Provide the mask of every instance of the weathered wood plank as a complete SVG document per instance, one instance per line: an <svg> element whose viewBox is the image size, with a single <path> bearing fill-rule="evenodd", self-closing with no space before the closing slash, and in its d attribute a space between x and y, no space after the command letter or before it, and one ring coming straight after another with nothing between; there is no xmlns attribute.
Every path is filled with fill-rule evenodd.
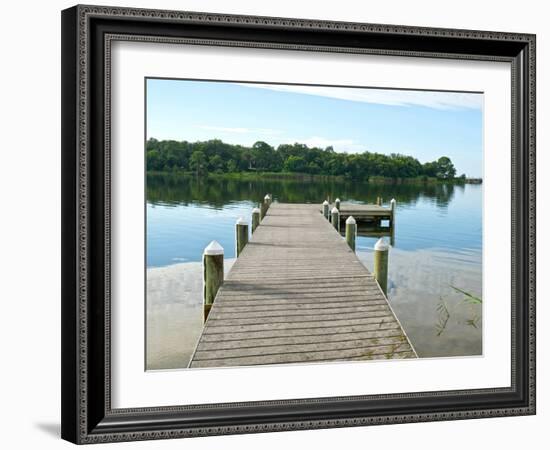
<svg viewBox="0 0 550 450"><path fill-rule="evenodd" d="M253 282L248 282L240 280L230 279L224 282L224 287L239 288L244 289L248 287L253 290L256 290L258 285L265 286L275 286L277 287L282 285L286 287L296 286L300 287L306 284L314 284L320 286L335 287L348 286L351 284L355 284L366 285L376 287L377 285L374 277L372 274L355 276L351 276L348 274L345 276L336 276L331 279L310 279L309 283L291 278L286 280L277 280L267 279L257 280ZM265 269L264 265L261 269Z"/></svg>
<svg viewBox="0 0 550 450"><path fill-rule="evenodd" d="M319 337L335 335L343 335L359 333L365 333L372 337L386 337L401 333L399 324L395 323L389 323L381 327L377 324L368 324L348 326L311 328L279 329L271 329L260 331L247 331L241 332L232 330L225 332L216 332L212 331L202 335L201 342L225 342L231 340L238 340L242 341L266 338L267 339L307 336L315 336Z"/></svg>
<svg viewBox="0 0 550 450"><path fill-rule="evenodd" d="M378 285L370 285L351 283L347 286L343 285L327 286L317 285L314 283L305 283L301 286L286 286L282 284L278 287L259 284L256 289L252 289L245 287L236 287L228 288L223 286L220 290L220 295L226 296L247 295L270 295L273 293L284 293L289 295L294 294L318 293L333 294L340 294L345 296L346 292L360 292L370 292L374 294L378 289Z"/></svg>
<svg viewBox="0 0 550 450"><path fill-rule="evenodd" d="M392 316L389 310L387 311L364 312L335 314L313 314L297 316L270 317L250 318L212 318L211 326L232 326L249 325L272 324L319 323L318 324L328 322L341 322L366 319L364 320L369 320L383 318L387 318L391 320Z"/></svg>
<svg viewBox="0 0 550 450"><path fill-rule="evenodd" d="M219 302L217 309L235 312L244 311L242 312L255 311L301 310L318 309L330 309L343 306L358 305L362 306L379 305L386 305L387 303L383 298L364 300L363 296L358 295L354 297L350 296L333 299L329 299L329 301L320 301L316 298L311 298L312 301L308 302L302 297L290 300L287 298L280 300L254 300L246 302L240 302L235 300Z"/></svg>
<svg viewBox="0 0 550 450"><path fill-rule="evenodd" d="M216 342L220 345L227 342L234 341L245 342L267 340L273 342L277 342L289 338L309 337L317 340L322 343L323 339L339 338L337 337L350 338L359 335L365 338L378 338L382 337L403 336L397 323L394 324L388 324L387 328L380 329L377 325L365 325L346 327L311 329L304 330L300 329L260 331L255 332L235 333L210 333L202 335L202 343Z"/></svg>
<svg viewBox="0 0 550 450"><path fill-rule="evenodd" d="M345 295L348 290L360 292L364 293L369 292L373 293L379 290L378 284L374 282L370 283L351 282L348 284L332 284L324 285L321 283L311 283L304 279L304 283L300 285L286 285L282 283L278 285L260 284L259 282L256 286L238 285L230 287L226 285L220 289L224 296L248 295L277 292L284 292L290 294L295 293L299 294L314 293L331 293Z"/></svg>
<svg viewBox="0 0 550 450"><path fill-rule="evenodd" d="M343 348L342 345L351 345L348 343L356 343L356 346L367 345L390 345L404 342L404 336L394 329L393 335L379 337L371 336L367 333L362 333L318 336L304 335L296 337L286 337L240 340L229 340L224 342L216 341L204 341L200 350L204 352L211 350L218 351L240 349L260 349L260 351L268 347L272 350L284 346L286 350L291 351L293 347L306 345L333 344L337 348ZM229 357L229 354L224 355Z"/></svg>
<svg viewBox="0 0 550 450"><path fill-rule="evenodd" d="M236 297L229 299L226 298L219 301L218 308L241 308L254 309L255 307L262 308L268 308L272 306L279 306L283 307L289 306L296 307L312 305L318 305L320 308L326 304L338 304L359 303L367 305L374 304L387 304L383 296L377 295L365 300L363 295L359 294L355 295L351 294L348 296L323 296L321 297L317 294L308 295L304 294L302 295L288 296L281 299L277 298L275 299L268 296L258 297L251 297L243 296L242 298Z"/></svg>
<svg viewBox="0 0 550 450"><path fill-rule="evenodd" d="M386 348L386 353L399 351L404 344L405 351L409 351L409 347L404 342L401 336L391 338L381 339L374 338L374 340L364 339L347 340L343 341L319 342L308 343L299 341L282 345L250 346L238 347L233 347L225 345L221 349L216 346L211 346L195 353L195 360L223 359L228 358L241 358L253 356L273 356L281 354L323 352L351 350L361 348L368 348L377 349L381 347Z"/></svg>
<svg viewBox="0 0 550 450"><path fill-rule="evenodd" d="M372 324L381 328L387 324L394 322L394 317L388 315L384 316L338 319L331 319L324 321L312 321L268 323L263 322L261 323L236 324L213 320L203 332L203 335L212 332L231 331L229 332L244 331L280 330L295 329L328 328L335 328L348 326Z"/></svg>
<svg viewBox="0 0 550 450"><path fill-rule="evenodd" d="M389 313L389 309L387 305L381 304L376 305L366 305L346 306L340 305L330 308L315 308L311 307L307 308L281 309L260 310L234 311L230 309L216 310L211 317L214 320L218 319L222 320L235 318L236 319L263 318L293 318L297 317L320 318L332 316L336 318L340 315L345 315L351 318L350 314L359 313L363 314L374 312L382 312Z"/></svg>
<svg viewBox="0 0 550 450"><path fill-rule="evenodd" d="M234 292L225 295L225 290L220 291L224 300L235 298L239 299L250 298L272 298L276 297L283 298L292 298L296 297L307 298L306 295L313 295L320 299L333 297L340 298L347 298L347 292L350 296L355 294L359 295L363 294L363 296L371 293L373 297L379 297L378 291L374 290L370 291L364 288L351 288L345 291L339 290L332 290L328 287L327 289L295 290L277 290L273 289L269 290L258 290L258 292L251 292L239 291L238 293Z"/></svg>
<svg viewBox="0 0 550 450"><path fill-rule="evenodd" d="M400 353L404 353L410 357L411 353L410 347L403 345L403 349L399 350L395 350L393 345L381 346L375 345L352 349L320 351L313 350L306 352L299 351L291 353L265 354L260 354L248 356L210 359L193 359L193 367L213 367L226 366L249 365L272 364L303 363L336 360L345 360L349 358L355 358L368 360L374 357L393 359Z"/></svg>

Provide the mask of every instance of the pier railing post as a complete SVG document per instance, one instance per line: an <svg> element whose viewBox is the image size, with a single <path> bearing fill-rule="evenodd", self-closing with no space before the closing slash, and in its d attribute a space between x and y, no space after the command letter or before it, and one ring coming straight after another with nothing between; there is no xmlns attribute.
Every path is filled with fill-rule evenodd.
<svg viewBox="0 0 550 450"><path fill-rule="evenodd" d="M340 204L341 202L339 198L338 197L335 201L335 206L340 212Z"/></svg>
<svg viewBox="0 0 550 450"><path fill-rule="evenodd" d="M254 233L254 232L259 225L260 223L260 213L261 215L260 209L256 207L252 211L252 233Z"/></svg>
<svg viewBox="0 0 550 450"><path fill-rule="evenodd" d="M236 257L238 257L248 242L248 224L241 216L237 221L235 226L236 240Z"/></svg>
<svg viewBox="0 0 550 450"><path fill-rule="evenodd" d="M355 220L353 216L349 216L346 221L345 233L345 237L346 241L351 249L355 252L356 246L356 241L357 225Z"/></svg>
<svg viewBox="0 0 550 450"><path fill-rule="evenodd" d="M329 204L327 200L326 199L323 203L323 214L326 219L329 220Z"/></svg>
<svg viewBox="0 0 550 450"><path fill-rule="evenodd" d="M377 204L378 206L382 206L382 199L381 197L377 197Z"/></svg>
<svg viewBox="0 0 550 450"><path fill-rule="evenodd" d="M392 199L390 202L391 215L390 218L390 242L391 246L395 246L395 222L396 204L396 200Z"/></svg>
<svg viewBox="0 0 550 450"><path fill-rule="evenodd" d="M224 248L216 241L212 241L205 249L203 255L203 291L204 313L204 320L205 322L214 302L217 293L220 287L223 283L224 275Z"/></svg>
<svg viewBox="0 0 550 450"><path fill-rule="evenodd" d="M374 249L374 275L383 293L387 295L388 273L388 266L389 246L386 241L381 237L376 243Z"/></svg>
<svg viewBox="0 0 550 450"><path fill-rule="evenodd" d="M396 203L396 200L394 199L393 198L390 202L391 218L391 225L393 228L395 216Z"/></svg>
<svg viewBox="0 0 550 450"><path fill-rule="evenodd" d="M268 195L270 194L266 194L260 207L261 215L260 219L263 220L271 203L271 197Z"/></svg>
<svg viewBox="0 0 550 450"><path fill-rule="evenodd" d="M331 212L331 216L332 220L331 219L332 224L337 231L339 232L340 230L340 215L339 210L335 207L334 207Z"/></svg>

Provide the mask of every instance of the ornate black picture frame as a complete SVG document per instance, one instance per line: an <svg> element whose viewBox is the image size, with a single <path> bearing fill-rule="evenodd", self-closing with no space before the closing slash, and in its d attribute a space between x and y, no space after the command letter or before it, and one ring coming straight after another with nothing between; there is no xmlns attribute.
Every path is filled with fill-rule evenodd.
<svg viewBox="0 0 550 450"><path fill-rule="evenodd" d="M535 414L535 36L528 34L408 27L402 26L213 14L90 6L76 6L62 12L62 437L74 443L89 443L352 426ZM110 87L110 44L116 40L138 40L163 43L192 42L197 44L407 56L510 62L512 67L512 193L512 299L511 386L503 388L342 397L127 409L111 408L110 299Z"/></svg>

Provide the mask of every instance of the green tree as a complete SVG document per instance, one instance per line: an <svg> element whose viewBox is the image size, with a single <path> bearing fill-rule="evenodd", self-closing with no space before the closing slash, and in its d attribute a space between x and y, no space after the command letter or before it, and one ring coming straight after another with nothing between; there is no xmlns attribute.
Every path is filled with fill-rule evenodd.
<svg viewBox="0 0 550 450"><path fill-rule="evenodd" d="M438 158L437 164L437 168L436 177L442 179L450 179L454 178L456 174L456 170L453 164L449 158L445 156Z"/></svg>
<svg viewBox="0 0 550 450"><path fill-rule="evenodd" d="M225 166L224 162L222 158L219 154L215 154L217 155L212 156L209 161L209 167L211 171L218 173L223 173L224 166Z"/></svg>
<svg viewBox="0 0 550 450"><path fill-rule="evenodd" d="M344 165L343 163L344 159L341 155L333 154L330 159L326 162L325 166L328 171L328 174L336 176L344 174Z"/></svg>
<svg viewBox="0 0 550 450"><path fill-rule="evenodd" d="M235 173L238 171L238 167L236 162L234 162L236 161L232 159L228 161L226 166L227 168L227 172L231 173Z"/></svg>
<svg viewBox="0 0 550 450"><path fill-rule="evenodd" d="M253 144L251 153L256 169L275 171L280 171L282 167L282 161L280 157L281 156L276 153L275 149L268 144L262 141L259 141Z"/></svg>
<svg viewBox="0 0 550 450"><path fill-rule="evenodd" d="M284 169L286 172L303 173L306 168L306 162L304 158L299 156L289 156L286 160L284 164Z"/></svg>
<svg viewBox="0 0 550 450"><path fill-rule="evenodd" d="M190 168L195 171L197 176L201 175L206 169L207 160L205 154L201 151L194 151L191 156L189 163Z"/></svg>
<svg viewBox="0 0 550 450"><path fill-rule="evenodd" d="M436 177L437 175L437 171L438 167L436 162L434 161L435 162L430 162L424 163L422 167L422 174L428 177Z"/></svg>
<svg viewBox="0 0 550 450"><path fill-rule="evenodd" d="M307 173L314 174L319 174L321 171L321 169L318 163L314 161L313 161L307 164Z"/></svg>
<svg viewBox="0 0 550 450"><path fill-rule="evenodd" d="M163 165L162 160L160 153L156 150L152 149L147 151L147 155L146 159L147 163L147 170L152 171L158 170L162 170Z"/></svg>

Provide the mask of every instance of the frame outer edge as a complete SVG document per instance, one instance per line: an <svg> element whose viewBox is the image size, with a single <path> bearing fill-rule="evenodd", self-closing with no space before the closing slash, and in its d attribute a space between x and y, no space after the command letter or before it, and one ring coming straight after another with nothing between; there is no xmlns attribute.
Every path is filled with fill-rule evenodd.
<svg viewBox="0 0 550 450"><path fill-rule="evenodd" d="M63 260L62 265L62 437L75 443L90 443L261 432L412 422L433 421L534 414L535 410L535 246L535 35L524 34L341 22L317 20L228 15L100 6L79 5L62 12L62 123L62 227ZM228 425L212 427L127 432L102 434L88 429L87 372L88 356L87 321L89 294L87 289L89 240L88 227L88 187L89 182L88 147L89 107L88 103L89 21L90 17L114 17L180 23L245 25L251 28L272 27L278 28L368 32L436 37L491 40L523 43L529 53L527 76L528 106L525 110L528 126L525 152L529 169L527 180L529 260L527 284L528 289L529 331L527 363L529 398L525 406L504 408L372 417L256 424L248 426Z"/></svg>
<svg viewBox="0 0 550 450"><path fill-rule="evenodd" d="M529 88L528 103L528 157L529 171L528 188L529 210L528 237L529 252L528 301L529 313L528 317L529 325L529 393L529 414L536 414L536 293L536 34L529 37L528 51L529 63L528 73L529 77L528 84Z"/></svg>
<svg viewBox="0 0 550 450"><path fill-rule="evenodd" d="M61 328L61 437L75 443L79 441L78 430L78 341L77 270L78 264L76 247L78 239L77 232L77 126L78 96L77 77L77 41L78 37L77 28L78 7L72 7L61 12L62 29L61 88L62 95L61 128L61 170L62 174L61 205L61 239L62 243L61 292L62 309Z"/></svg>

